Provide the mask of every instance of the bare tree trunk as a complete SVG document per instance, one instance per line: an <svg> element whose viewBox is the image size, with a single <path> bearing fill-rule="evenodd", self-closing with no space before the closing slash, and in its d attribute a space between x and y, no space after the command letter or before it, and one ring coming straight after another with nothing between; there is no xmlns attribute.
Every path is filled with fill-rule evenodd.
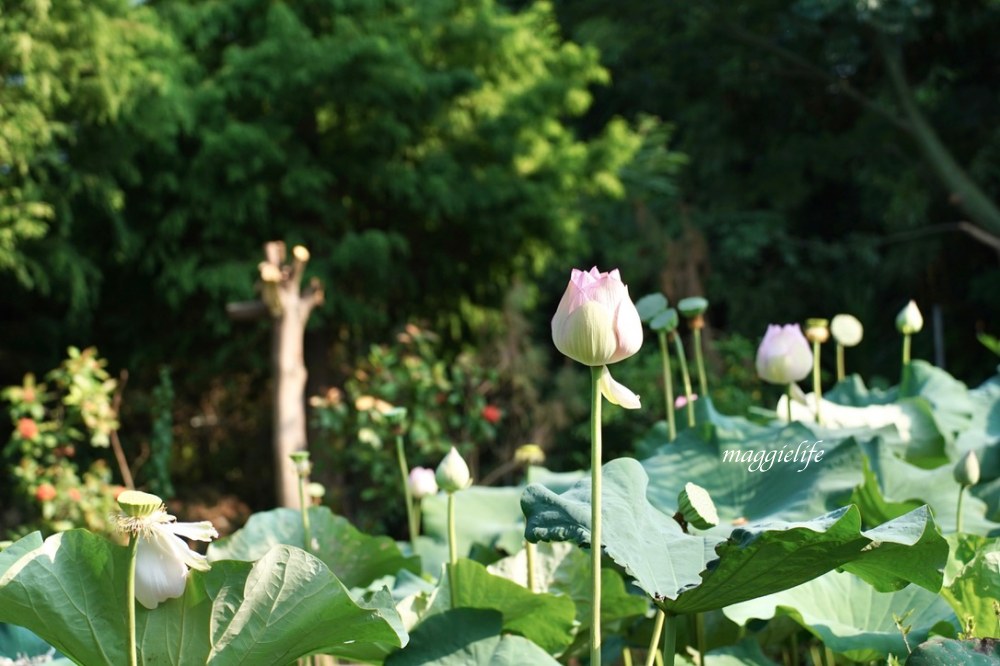
<svg viewBox="0 0 1000 666"><path fill-rule="evenodd" d="M313 308L323 303L324 296L321 284L314 278L305 289L301 289L301 282L309 254L303 246L293 247L291 264L286 264L285 243L273 240L264 245L266 260L259 264L261 283L261 303L237 303L227 306L231 318L238 319L254 318L258 314L268 313L273 318L272 365L274 386L273 405L273 441L276 500L279 506L298 508L298 477L290 457L293 452L307 450L305 389L308 376L304 360L303 343L306 325Z"/></svg>

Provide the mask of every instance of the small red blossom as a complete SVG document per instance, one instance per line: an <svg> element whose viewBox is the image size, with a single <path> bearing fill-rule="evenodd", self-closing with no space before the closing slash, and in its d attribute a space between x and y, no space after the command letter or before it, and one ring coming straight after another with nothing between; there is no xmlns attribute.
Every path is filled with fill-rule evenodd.
<svg viewBox="0 0 1000 666"><path fill-rule="evenodd" d="M37 438L39 431L37 424L33 419L25 417L18 420L17 427L18 432L21 437L30 441L32 441Z"/></svg>
<svg viewBox="0 0 1000 666"><path fill-rule="evenodd" d="M74 502L80 502L82 498L80 491L76 488L70 488L67 492L69 499Z"/></svg>
<svg viewBox="0 0 1000 666"><path fill-rule="evenodd" d="M41 502L45 502L53 500L57 494L55 487L49 483L42 483L37 488L35 494L37 500Z"/></svg>
<svg viewBox="0 0 1000 666"><path fill-rule="evenodd" d="M502 412L500 408L495 405L488 404L482 408L481 415L483 419L492 424L495 424L499 422L502 416Z"/></svg>

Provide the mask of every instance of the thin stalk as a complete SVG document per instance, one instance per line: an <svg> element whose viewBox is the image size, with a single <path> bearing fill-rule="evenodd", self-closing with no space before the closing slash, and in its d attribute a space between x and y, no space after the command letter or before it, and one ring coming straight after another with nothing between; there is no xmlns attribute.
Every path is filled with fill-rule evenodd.
<svg viewBox="0 0 1000 666"><path fill-rule="evenodd" d="M789 383L787 390L787 401L786 405L787 413L787 419L790 424L792 421L792 404L793 388L794 384Z"/></svg>
<svg viewBox="0 0 1000 666"><path fill-rule="evenodd" d="M454 570L457 564L457 545L455 523L455 492L448 492L448 499L447 513L448 531L449 557L449 565L448 569L451 604L452 608L457 608L457 594Z"/></svg>
<svg viewBox="0 0 1000 666"><path fill-rule="evenodd" d="M823 661L823 657L819 649L818 645L814 643L810 645L810 656L814 666L824 666Z"/></svg>
<svg viewBox="0 0 1000 666"><path fill-rule="evenodd" d="M703 613L694 613L695 632L696 644L698 652L698 666L705 666L705 661L706 641Z"/></svg>
<svg viewBox="0 0 1000 666"><path fill-rule="evenodd" d="M304 539L304 550L312 555L312 546L311 529L308 508L305 499L305 477L299 474L298 479L298 492Z"/></svg>
<svg viewBox="0 0 1000 666"><path fill-rule="evenodd" d="M665 624L663 653L665 666L674 666L675 660L677 623L677 616L671 614L666 617Z"/></svg>
<svg viewBox="0 0 1000 666"><path fill-rule="evenodd" d="M416 515L414 507L414 502L409 484L409 470L404 449L403 438L400 433L396 438L396 442L397 458L400 470L402 486L403 486L406 511L407 515L408 528L411 545L415 542L419 529L416 520Z"/></svg>
<svg viewBox="0 0 1000 666"><path fill-rule="evenodd" d="M910 363L911 357L911 334L904 334L903 337L902 360L904 367Z"/></svg>
<svg viewBox="0 0 1000 666"><path fill-rule="evenodd" d="M843 345L838 343L836 346L836 354L837 376L838 382L844 380L846 375L845 368L845 353Z"/></svg>
<svg viewBox="0 0 1000 666"><path fill-rule="evenodd" d="M655 617L653 631L651 638L645 666L653 666L664 625L665 615L664 611L658 609Z"/></svg>
<svg viewBox="0 0 1000 666"><path fill-rule="evenodd" d="M791 636L791 643L792 663L798 665L799 663L799 650L798 633L794 631Z"/></svg>
<svg viewBox="0 0 1000 666"><path fill-rule="evenodd" d="M602 396L599 386L602 366L591 367L592 380L591 443L592 508L591 517L592 601L590 665L601 666L601 553L602 535L601 531L602 465L601 418Z"/></svg>
<svg viewBox="0 0 1000 666"><path fill-rule="evenodd" d="M662 367L665 389L665 404L669 435L669 441L673 441L676 437L676 420L674 406L672 371L669 350L666 339L666 333L660 330L658 334L662 363Z"/></svg>
<svg viewBox="0 0 1000 666"><path fill-rule="evenodd" d="M126 587L128 616L128 649L129 666L137 666L136 620L135 601L135 573L138 541L139 537L135 534L131 534L128 549L128 556L127 583Z"/></svg>
<svg viewBox="0 0 1000 666"><path fill-rule="evenodd" d="M688 423L689 427L695 427L695 418L693 400L693 394L690 376L687 365L683 344L679 335L674 332L673 337L679 362L687 400L687 407Z"/></svg>
<svg viewBox="0 0 1000 666"><path fill-rule="evenodd" d="M966 487L964 484L960 486L960 490L958 495L956 513L956 533L962 533L962 508L963 498Z"/></svg>
<svg viewBox="0 0 1000 666"><path fill-rule="evenodd" d="M630 650L627 646L623 648L622 654L623 666L633 666L632 656Z"/></svg>
<svg viewBox="0 0 1000 666"><path fill-rule="evenodd" d="M835 656L832 650L828 646L824 646L825 653L827 662L829 666L836 666L836 661Z"/></svg>
<svg viewBox="0 0 1000 666"><path fill-rule="evenodd" d="M534 593L536 589L535 558L535 551L536 545L530 542L526 542L527 581L528 590Z"/></svg>
<svg viewBox="0 0 1000 666"><path fill-rule="evenodd" d="M704 397L708 395L707 380L703 354L701 332L701 328L693 328L693 343L695 348L696 366L701 394Z"/></svg>
<svg viewBox="0 0 1000 666"><path fill-rule="evenodd" d="M822 392L822 388L820 370L820 354L821 346L819 341L813 341L813 384L814 394L816 401L816 408L815 412L817 424L822 424L821 410Z"/></svg>

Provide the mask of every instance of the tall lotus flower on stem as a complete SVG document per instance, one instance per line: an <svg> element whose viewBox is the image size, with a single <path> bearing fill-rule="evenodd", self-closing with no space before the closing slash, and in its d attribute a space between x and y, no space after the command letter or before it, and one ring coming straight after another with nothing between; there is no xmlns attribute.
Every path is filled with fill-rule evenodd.
<svg viewBox="0 0 1000 666"><path fill-rule="evenodd" d="M962 502L964 493L967 488L975 485L979 482L981 473L979 461L975 451L971 450L966 452L958 462L953 469L953 475L955 479L960 485L960 489L957 501L956 514L956 532L962 533Z"/></svg>
<svg viewBox="0 0 1000 666"><path fill-rule="evenodd" d="M837 381L842 381L845 377L845 371L844 348L858 345L863 337L863 326L857 318L849 314L839 314L834 316L830 324L830 331L836 342Z"/></svg>
<svg viewBox="0 0 1000 666"><path fill-rule="evenodd" d="M448 569L452 608L456 607L457 593L454 568L457 564L457 539L455 525L455 493L472 485L471 473L465 461L454 446L437 467L436 474L437 485L448 494L447 515L447 522L449 553L449 565Z"/></svg>
<svg viewBox="0 0 1000 666"><path fill-rule="evenodd" d="M830 334L827 319L814 318L806 320L806 339L812 343L813 365L813 380L814 394L816 398L816 423L822 425L821 407L822 399L822 390L820 362L821 345L829 339Z"/></svg>
<svg viewBox="0 0 1000 666"><path fill-rule="evenodd" d="M756 357L756 370L761 379L773 384L786 385L788 389L787 418L792 421L791 405L793 384L807 377L813 366L813 355L809 348L809 344L802 332L798 324L770 325L758 349Z"/></svg>
<svg viewBox="0 0 1000 666"><path fill-rule="evenodd" d="M209 541L219 536L210 522L178 523L173 515L168 514L161 499L149 493L127 490L118 495L118 502L123 512L113 517L118 531L129 536L129 562L127 574L128 641L129 666L137 665L135 606L136 600L150 610L165 600L181 596L184 591L189 568L206 571L211 567L204 556L191 550L179 537L202 541Z"/></svg>
<svg viewBox="0 0 1000 666"><path fill-rule="evenodd" d="M413 499L413 511L414 515L410 526L411 534L411 541L415 546L420 530L420 503L423 498L438 493L438 486L434 470L423 467L415 467L409 471L408 486L410 494Z"/></svg>
<svg viewBox="0 0 1000 666"><path fill-rule="evenodd" d="M551 326L554 345L561 353L591 368L591 443L591 505L592 605L590 665L601 665L601 560L602 538L601 529L601 405L602 395L611 403L632 409L640 407L639 397L612 378L607 365L630 357L640 349L643 336L640 316L617 269L600 273L595 266L588 272L572 269L569 283L553 317Z"/></svg>
<svg viewBox="0 0 1000 666"><path fill-rule="evenodd" d="M308 509L311 503L306 502L308 478L312 470L312 465L310 461L309 451L296 451L289 456L293 463L298 481L298 492L301 520L303 528L303 549L311 554L313 552L310 521Z"/></svg>
<svg viewBox="0 0 1000 666"><path fill-rule="evenodd" d="M896 320L897 329L903 336L902 361L904 367L910 363L911 357L911 336L921 331L924 323L922 315L914 300L910 300L906 306L898 313Z"/></svg>

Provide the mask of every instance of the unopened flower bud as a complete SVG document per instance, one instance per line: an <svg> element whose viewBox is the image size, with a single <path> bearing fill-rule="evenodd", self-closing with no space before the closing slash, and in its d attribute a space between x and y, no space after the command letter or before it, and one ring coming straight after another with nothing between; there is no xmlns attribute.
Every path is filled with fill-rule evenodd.
<svg viewBox="0 0 1000 666"><path fill-rule="evenodd" d="M806 320L806 328L805 333L806 337L810 342L824 344L829 338L830 333L828 326L828 320L820 318L811 318Z"/></svg>
<svg viewBox="0 0 1000 666"><path fill-rule="evenodd" d="M977 484L980 479L980 464L975 451L971 450L965 453L956 464L953 470L953 475L956 481L963 486L972 486Z"/></svg>
<svg viewBox="0 0 1000 666"><path fill-rule="evenodd" d="M450 451L441 462L436 471L436 481L441 490L451 493L468 488L472 483L471 474L466 462L453 446Z"/></svg>
<svg viewBox="0 0 1000 666"><path fill-rule="evenodd" d="M898 313L896 320L896 325L899 332L905 335L914 334L920 332L923 326L923 317L914 300L910 300L908 304Z"/></svg>
<svg viewBox="0 0 1000 666"><path fill-rule="evenodd" d="M438 484L435 477L435 471L424 467L414 467L410 472L408 481L411 493L414 498L418 500L428 496L438 493Z"/></svg>
<svg viewBox="0 0 1000 666"><path fill-rule="evenodd" d="M837 343L844 347L852 347L858 345L861 341L863 337L863 327L860 321L855 317L849 314L839 314L833 317L830 326L830 331Z"/></svg>

